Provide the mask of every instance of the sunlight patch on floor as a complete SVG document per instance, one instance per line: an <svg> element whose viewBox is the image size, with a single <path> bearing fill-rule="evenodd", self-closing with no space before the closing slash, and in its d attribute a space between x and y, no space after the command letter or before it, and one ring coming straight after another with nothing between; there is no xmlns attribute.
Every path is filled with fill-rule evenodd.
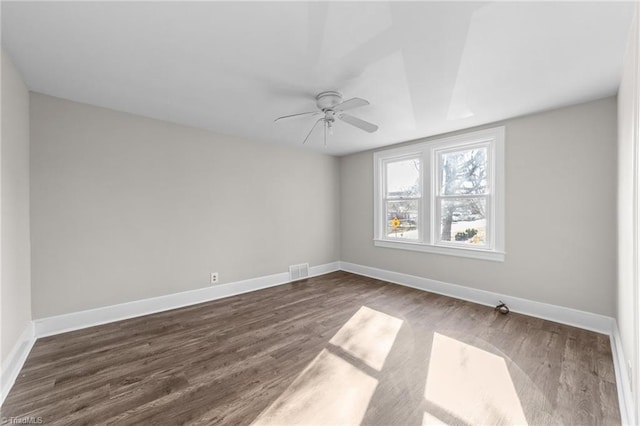
<svg viewBox="0 0 640 426"><path fill-rule="evenodd" d="M426 400L441 407L453 416L470 424L509 424L526 425L527 421L504 358L438 333L434 333L434 337L425 390ZM425 417L427 424L438 424L431 421L429 417Z"/></svg>
<svg viewBox="0 0 640 426"><path fill-rule="evenodd" d="M275 403L256 420L255 425L348 424L359 424L362 420L368 406L369 401L377 385L377 380L369 376L348 362L323 349L320 354L311 364L278 399Z"/></svg>
<svg viewBox="0 0 640 426"><path fill-rule="evenodd" d="M275 402L254 421L253 425L353 425L361 423L378 384L378 380L356 366L353 361L333 351L324 348L319 354L278 398ZM334 336L329 343L378 371L382 369L387 356L391 349L402 324L402 320L363 306Z"/></svg>
<svg viewBox="0 0 640 426"><path fill-rule="evenodd" d="M330 341L330 343L341 348L351 355L357 358L376 370L380 372L391 349L402 324L402 320L367 307L363 305L356 313L334 336Z"/></svg>
<svg viewBox="0 0 640 426"><path fill-rule="evenodd" d="M446 426L447 424L436 417L425 411L423 415L422 426Z"/></svg>

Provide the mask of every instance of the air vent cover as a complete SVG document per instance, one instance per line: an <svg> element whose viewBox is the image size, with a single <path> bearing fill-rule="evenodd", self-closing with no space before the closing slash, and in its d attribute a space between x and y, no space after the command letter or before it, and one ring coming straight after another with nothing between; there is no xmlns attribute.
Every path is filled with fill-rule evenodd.
<svg viewBox="0 0 640 426"><path fill-rule="evenodd" d="M309 274L309 263L303 263L301 264L293 265L289 266L290 282L296 281L308 278Z"/></svg>

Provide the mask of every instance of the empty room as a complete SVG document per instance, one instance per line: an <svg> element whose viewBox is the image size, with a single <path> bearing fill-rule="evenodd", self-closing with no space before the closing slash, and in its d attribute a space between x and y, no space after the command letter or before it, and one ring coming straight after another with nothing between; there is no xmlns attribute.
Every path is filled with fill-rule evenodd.
<svg viewBox="0 0 640 426"><path fill-rule="evenodd" d="M0 420L1 424L126 425L640 425L640 291L638 287L640 235L640 13L637 1L507 2L337 2L1 1L0 296Z"/></svg>

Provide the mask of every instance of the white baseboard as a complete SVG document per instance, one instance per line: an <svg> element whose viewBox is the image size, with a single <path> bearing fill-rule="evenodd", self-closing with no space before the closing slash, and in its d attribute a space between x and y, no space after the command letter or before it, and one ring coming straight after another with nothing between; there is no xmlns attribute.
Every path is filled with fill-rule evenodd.
<svg viewBox="0 0 640 426"><path fill-rule="evenodd" d="M34 344L36 339L34 331L34 325L32 321L29 321L11 351L7 356L3 363L0 380L0 405L3 404L6 397L17 378Z"/></svg>
<svg viewBox="0 0 640 426"><path fill-rule="evenodd" d="M492 307L496 306L500 300L507 304L511 311L524 314L573 326L605 334L611 334L613 318L560 306L543 303L506 295L425 278L351 263L345 262L340 262L340 269L345 271L394 283L409 287L444 295Z"/></svg>
<svg viewBox="0 0 640 426"><path fill-rule="evenodd" d="M623 350L619 329L616 322L614 320L610 336L612 354L620 409L621 415L621 423L624 425L632 425L637 424L634 419L633 399L628 371L626 365L626 359Z"/></svg>
<svg viewBox="0 0 640 426"><path fill-rule="evenodd" d="M340 270L340 262L338 261L329 263L315 266L311 266L309 269L309 277L313 277L322 275Z"/></svg>
<svg viewBox="0 0 640 426"><path fill-rule="evenodd" d="M310 267L309 276L312 277L340 270L374 278L418 289L448 296L488 306L494 306L502 299L512 311L610 335L622 423L631 424L631 409L633 402L617 325L613 318L573 309L524 299L391 271L345 262L333 262L326 264ZM8 358L7 367L2 370L1 396L3 401L14 382L36 338L43 337L116 321L164 311L289 283L289 273L279 273L271 275L178 293L35 320L30 324Z"/></svg>
<svg viewBox="0 0 640 426"><path fill-rule="evenodd" d="M241 294L288 283L290 274L284 272L276 274L223 284L204 288L135 301L56 316L35 320L35 336L38 338L131 318L160 312ZM339 261L326 264L309 267L309 277L316 276L339 270Z"/></svg>
<svg viewBox="0 0 640 426"><path fill-rule="evenodd" d="M439 281L371 267L345 262L340 262L340 270L398 284L409 287L444 295L488 306L496 306L499 299L506 303L512 311L609 335L612 349L612 353L622 424L627 425L635 424L632 417L632 395L626 368L626 363L621 344L617 323L613 318L560 306L543 303Z"/></svg>

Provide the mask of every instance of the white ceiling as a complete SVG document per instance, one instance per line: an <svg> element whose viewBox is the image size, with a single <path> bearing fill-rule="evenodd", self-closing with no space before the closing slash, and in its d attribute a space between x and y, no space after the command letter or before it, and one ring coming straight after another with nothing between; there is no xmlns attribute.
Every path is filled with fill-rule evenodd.
<svg viewBox="0 0 640 426"><path fill-rule="evenodd" d="M341 155L615 94L619 83L624 52L634 4L605 2L501 2L497 3L457 2L118 2L2 2L2 43L32 91L252 139L299 146L316 119L308 117L274 123L276 117L315 109L314 95L325 90L341 90L345 98L362 97L372 104L349 112L353 115L380 125L377 133L369 134L340 121L324 149L320 130L307 143L308 149Z"/></svg>

